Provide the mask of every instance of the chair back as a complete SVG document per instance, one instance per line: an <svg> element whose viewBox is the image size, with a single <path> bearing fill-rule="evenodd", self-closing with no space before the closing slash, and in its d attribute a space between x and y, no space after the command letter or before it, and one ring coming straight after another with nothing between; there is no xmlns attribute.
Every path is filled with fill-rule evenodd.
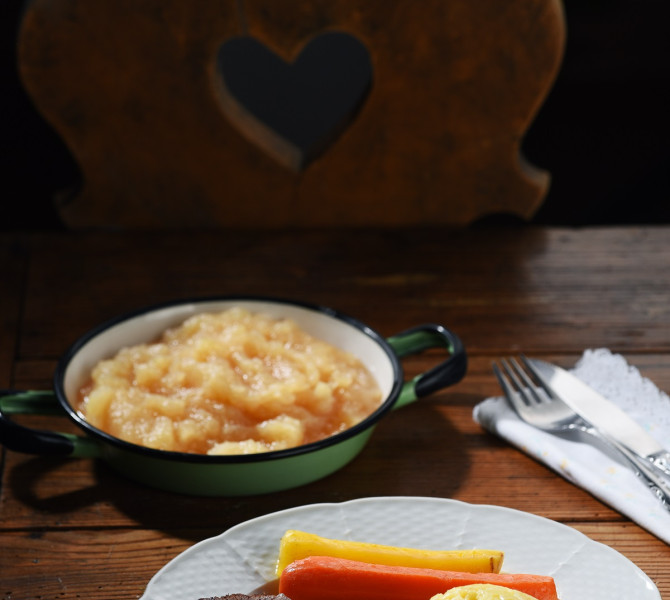
<svg viewBox="0 0 670 600"><path fill-rule="evenodd" d="M466 225L487 214L510 213L528 220L540 206L548 189L550 174L525 162L521 152L522 139L549 92L561 64L565 34L561 0L430 0L399 2L380 0L185 1L181 0L31 0L26 7L19 39L20 76L35 105L66 143L82 171L82 188L58 207L64 223L71 228L175 228Z"/></svg>

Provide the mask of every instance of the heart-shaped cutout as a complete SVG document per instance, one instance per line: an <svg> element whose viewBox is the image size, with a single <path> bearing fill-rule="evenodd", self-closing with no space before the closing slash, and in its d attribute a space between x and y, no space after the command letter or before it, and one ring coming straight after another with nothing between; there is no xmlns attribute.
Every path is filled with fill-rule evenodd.
<svg viewBox="0 0 670 600"><path fill-rule="evenodd" d="M230 120L243 134L283 165L299 172L327 149L351 122L370 90L372 79L372 64L366 47L352 35L340 32L327 32L314 37L302 50L294 62L288 63L259 41L251 37L234 38L221 45L218 55L218 71L223 109Z"/></svg>

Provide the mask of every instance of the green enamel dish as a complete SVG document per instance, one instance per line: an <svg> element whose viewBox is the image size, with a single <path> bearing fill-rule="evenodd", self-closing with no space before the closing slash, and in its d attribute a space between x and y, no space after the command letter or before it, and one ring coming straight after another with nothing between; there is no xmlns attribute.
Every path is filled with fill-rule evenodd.
<svg viewBox="0 0 670 600"><path fill-rule="evenodd" d="M222 297L179 301L146 308L119 317L92 330L75 342L60 360L55 371L53 391L3 391L0 397L0 442L12 451L42 455L101 459L126 476L145 485L173 492L204 496L234 496L263 494L300 486L324 477L343 467L361 451L379 421L386 413L460 381L467 370L467 358L461 339L440 324L424 324L385 339L367 325L327 307L281 299L253 297ZM111 357L122 348L156 339L167 329L198 313L223 311L234 306L293 320L307 333L357 356L374 375L385 399L377 410L352 428L316 442L288 449L255 454L215 456L158 450L127 442L91 426L73 407L78 391L89 378L91 370L100 360ZM60 414L74 421L82 431L81 435L31 429L12 421L11 414ZM400 358L430 348L444 348L448 357L426 372L410 380L405 381Z"/></svg>

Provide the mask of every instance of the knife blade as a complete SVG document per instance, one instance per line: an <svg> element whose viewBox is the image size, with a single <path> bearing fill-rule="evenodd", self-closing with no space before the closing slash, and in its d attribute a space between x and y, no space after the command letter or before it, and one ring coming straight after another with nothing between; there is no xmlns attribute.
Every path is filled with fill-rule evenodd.
<svg viewBox="0 0 670 600"><path fill-rule="evenodd" d="M534 368L538 377L581 417L623 445L638 456L648 461L653 467L670 477L670 453L640 425L621 409L571 373L557 366L542 360L525 358Z"/></svg>

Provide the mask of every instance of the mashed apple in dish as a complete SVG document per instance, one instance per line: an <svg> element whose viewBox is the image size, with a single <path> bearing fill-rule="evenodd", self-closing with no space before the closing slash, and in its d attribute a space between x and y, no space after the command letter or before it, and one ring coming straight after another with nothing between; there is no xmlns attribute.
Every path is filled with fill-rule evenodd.
<svg viewBox="0 0 670 600"><path fill-rule="evenodd" d="M156 449L213 455L258 453L298 446L331 436L358 423L378 408L382 400L380 390L373 376L356 357L304 332L293 321L250 312L242 308L234 308L215 314L197 314L178 326L168 330L155 342L124 348L115 357L99 362L94 368L89 382L80 390L77 409L90 424L120 439Z"/></svg>

